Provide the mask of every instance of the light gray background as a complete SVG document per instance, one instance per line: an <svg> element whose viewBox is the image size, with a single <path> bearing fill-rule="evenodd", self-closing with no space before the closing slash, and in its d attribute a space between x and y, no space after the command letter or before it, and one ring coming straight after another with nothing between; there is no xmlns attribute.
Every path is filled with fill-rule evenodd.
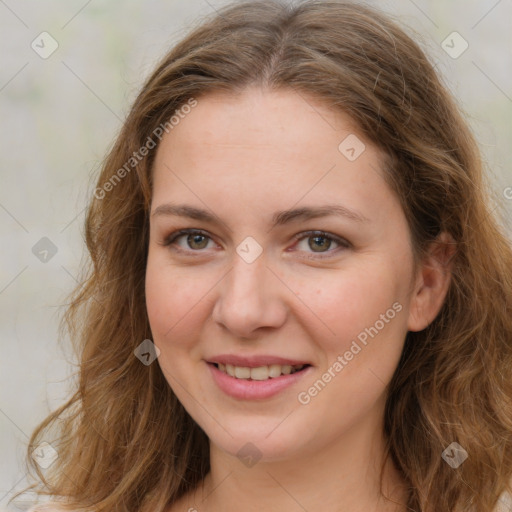
<svg viewBox="0 0 512 512"><path fill-rule="evenodd" d="M9 496L27 484L23 461L26 442L36 424L67 397L71 367L57 341L57 326L64 307L64 296L74 287L84 253L83 232L84 211L100 162L111 144L141 84L163 53L203 16L209 14L225 2L200 0L145 1L30 1L0 0L0 37L1 45L0 90L1 133L0 144L0 218L1 248L0 277L0 510L6 509ZM510 234L511 230L512 184L510 145L512 128L511 39L512 0L431 0L371 1L416 30L469 119L484 154L496 198L495 207ZM467 50L455 60L442 49L442 41L455 30L470 44ZM59 45L53 54L44 60L30 46L43 30L49 32ZM32 253L32 248L42 237L50 238L58 252L44 264ZM30 501L20 499L7 510L26 510Z"/></svg>

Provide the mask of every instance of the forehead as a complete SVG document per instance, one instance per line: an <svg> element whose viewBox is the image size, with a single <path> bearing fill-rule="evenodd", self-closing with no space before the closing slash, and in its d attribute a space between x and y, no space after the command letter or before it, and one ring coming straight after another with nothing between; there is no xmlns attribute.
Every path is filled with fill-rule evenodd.
<svg viewBox="0 0 512 512"><path fill-rule="evenodd" d="M197 106L180 121L179 129L172 130L180 141L192 144L200 142L228 146L235 145L249 149L255 146L267 145L272 146L281 145L302 147L306 139L318 146L319 139L325 140L325 148L333 141L325 139L325 135L328 130L332 135L343 132L354 133L358 131L356 123L347 115L340 111L330 108L325 101L302 92L297 92L291 89L266 90L256 87L249 87L241 92L235 93L214 92L197 99ZM185 141L192 132L196 137ZM197 138L198 134L202 137L201 142Z"/></svg>
<svg viewBox="0 0 512 512"><path fill-rule="evenodd" d="M366 202L370 207L390 208L393 197L385 182L381 171L383 154L360 134L354 121L345 114L330 108L319 99L289 90L267 91L252 87L239 94L214 93L198 98L198 103L163 139L158 149L154 167L153 204L163 201L170 196L186 196L197 203L199 198L216 202L231 191L230 202L260 213L263 207L289 207L298 202L340 202L347 207L360 207ZM370 217L373 212L369 211L364 216Z"/></svg>

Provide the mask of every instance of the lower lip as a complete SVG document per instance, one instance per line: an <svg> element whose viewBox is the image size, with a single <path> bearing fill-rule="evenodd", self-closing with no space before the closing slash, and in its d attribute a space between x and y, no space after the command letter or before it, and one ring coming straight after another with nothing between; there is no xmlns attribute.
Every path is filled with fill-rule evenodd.
<svg viewBox="0 0 512 512"><path fill-rule="evenodd" d="M263 381L253 380L238 379L227 374L221 371L212 363L207 363L215 382L222 391L231 397L243 400L248 400L267 399L292 386L312 370L312 366L309 366L302 370L291 374L269 379Z"/></svg>

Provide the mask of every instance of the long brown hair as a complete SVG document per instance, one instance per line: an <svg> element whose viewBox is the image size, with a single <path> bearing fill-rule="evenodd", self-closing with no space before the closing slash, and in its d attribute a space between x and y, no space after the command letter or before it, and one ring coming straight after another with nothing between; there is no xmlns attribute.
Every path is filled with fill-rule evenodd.
<svg viewBox="0 0 512 512"><path fill-rule="evenodd" d="M472 510L490 512L512 477L512 249L490 211L488 190L477 145L456 106L421 49L399 26L376 10L349 2L308 1L292 6L277 1L235 2L202 23L166 55L142 88L103 167L88 210L85 235L90 261L63 321L81 356L75 395L40 424L31 437L28 460L46 486L40 492L65 499L73 510L118 511L150 510L160 512L198 484L210 470L208 438L176 399L158 364L144 365L133 354L137 346L151 335L145 304L144 287L152 184L151 171L156 149L148 147L150 138L158 146L158 126L172 130L170 119L188 104L213 91L238 92L253 84L268 89L286 89L321 99L331 108L351 115L363 134L386 154L386 179L400 200L409 224L415 257L418 262L439 232L449 232L457 245L449 291L438 317L422 332L408 332L402 357L390 384L385 416L387 451L409 487L408 509L427 512ZM44 474L29 454L44 439L58 450L59 458ZM445 462L441 453L455 441L467 451L469 457L456 469Z"/></svg>

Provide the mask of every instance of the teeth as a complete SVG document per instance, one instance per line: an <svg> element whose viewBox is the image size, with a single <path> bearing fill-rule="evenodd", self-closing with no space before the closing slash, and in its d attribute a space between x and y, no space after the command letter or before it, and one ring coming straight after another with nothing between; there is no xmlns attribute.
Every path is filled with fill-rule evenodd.
<svg viewBox="0 0 512 512"><path fill-rule="evenodd" d="M239 379L249 379L251 375L251 369L247 367L236 367L235 365L234 369L235 377Z"/></svg>
<svg viewBox="0 0 512 512"><path fill-rule="evenodd" d="M261 381L271 378L276 378L282 375L286 375L294 373L304 368L305 365L299 365L295 366L274 364L269 366L263 366L255 368L232 366L234 365L218 363L218 369L223 372L233 377L240 379L249 379Z"/></svg>
<svg viewBox="0 0 512 512"><path fill-rule="evenodd" d="M231 364L226 364L226 370L227 374L233 377L235 377L235 371L234 366L230 365Z"/></svg>
<svg viewBox="0 0 512 512"><path fill-rule="evenodd" d="M279 377L281 374L281 365L274 364L269 367L269 376L272 378Z"/></svg>
<svg viewBox="0 0 512 512"><path fill-rule="evenodd" d="M292 366L287 365L283 365L281 369L281 372L286 375L291 373L292 367Z"/></svg>
<svg viewBox="0 0 512 512"><path fill-rule="evenodd" d="M269 370L268 366L261 366L263 367L251 368L250 371L250 376L252 380L267 380L269 377Z"/></svg>

